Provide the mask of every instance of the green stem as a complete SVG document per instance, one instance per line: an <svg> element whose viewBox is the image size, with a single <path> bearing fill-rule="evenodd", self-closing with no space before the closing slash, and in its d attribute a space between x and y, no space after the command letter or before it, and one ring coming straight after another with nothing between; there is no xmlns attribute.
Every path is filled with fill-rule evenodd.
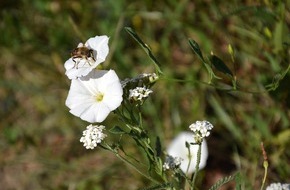
<svg viewBox="0 0 290 190"><path fill-rule="evenodd" d="M196 177L197 177L197 174L199 170L199 166L201 158L201 144L202 143L198 144L197 161L194 174L191 184L191 186L192 190L194 189Z"/></svg>
<svg viewBox="0 0 290 190"><path fill-rule="evenodd" d="M264 167L264 171L265 169L264 174L264 175L261 188L260 190L263 190L267 175L268 163L268 161L264 161L263 165Z"/></svg>
<svg viewBox="0 0 290 190"><path fill-rule="evenodd" d="M116 150L111 148L108 144L103 144L105 145L99 145L103 148L110 151L115 154L118 158L127 164L141 175L153 182L158 184L159 182L153 178L145 174L136 167L138 166L136 166L131 162L119 154Z"/></svg>

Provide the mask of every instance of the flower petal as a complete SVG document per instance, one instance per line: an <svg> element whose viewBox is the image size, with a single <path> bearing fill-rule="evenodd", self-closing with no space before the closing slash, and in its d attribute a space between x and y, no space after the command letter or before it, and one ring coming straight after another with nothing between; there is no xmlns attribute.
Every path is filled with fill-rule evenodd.
<svg viewBox="0 0 290 190"><path fill-rule="evenodd" d="M80 77L85 76L95 68L98 64L95 62L94 61L94 65L89 65L92 63L90 62L89 64L89 61L85 59L80 59L76 60L79 62L72 61L74 60L71 58L65 62L66 73L65 73L68 77L70 79L75 79Z"/></svg>
<svg viewBox="0 0 290 190"><path fill-rule="evenodd" d="M108 37L104 35L105 36L97 36L93 38L88 39L85 45L81 43L78 44L78 48L85 46L86 47L92 50L93 50L93 58L88 56L89 57L79 58L71 58L66 61L64 65L64 66L66 70L66 75L67 75L69 79L74 79L85 76L88 74L101 63L104 62L109 52L109 48L108 43L109 38Z"/></svg>
<svg viewBox="0 0 290 190"><path fill-rule="evenodd" d="M189 132L182 132L171 142L167 149L168 156L169 155L175 157L179 157L183 159L181 163L180 168L184 173L189 172L187 173L193 173L195 170L197 159L197 157L198 145L190 145L190 152L192 156L190 160L188 154L189 154L188 150L185 145L185 142L191 143L193 142L194 143L193 133ZM201 146L201 158L199 166L199 170L205 167L208 155L207 145L205 139L204 139ZM188 166L188 164L189 165L189 169ZM187 170L188 167L188 171Z"/></svg>
<svg viewBox="0 0 290 190"><path fill-rule="evenodd" d="M92 123L97 122L101 122L107 117L110 112L120 106L122 99L123 91L118 77L113 70L108 71L100 70L92 70L87 76L72 80L70 90L66 102L66 106L70 107L70 112L74 115L79 117L84 120ZM102 97L101 101L97 97L101 95Z"/></svg>
<svg viewBox="0 0 290 190"><path fill-rule="evenodd" d="M89 49L94 49L92 50L96 51L96 55L95 59L97 60L100 59L104 61L106 58L108 54L109 50L108 43L109 39L108 36L104 35L100 36L96 36L93 38L89 38L85 44Z"/></svg>

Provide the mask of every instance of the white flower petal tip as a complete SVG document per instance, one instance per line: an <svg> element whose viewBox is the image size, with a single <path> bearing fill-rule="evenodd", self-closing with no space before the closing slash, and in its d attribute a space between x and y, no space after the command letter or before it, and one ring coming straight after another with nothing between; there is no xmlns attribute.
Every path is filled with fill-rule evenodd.
<svg viewBox="0 0 290 190"><path fill-rule="evenodd" d="M87 75L87 76L80 78L72 80L71 85L66 102L66 106L70 108L70 113L81 118L83 120L87 121L91 123L99 123L105 120L109 113L117 108L121 105L123 92L120 81L115 71L111 70L107 71L103 70L94 70Z"/></svg>
<svg viewBox="0 0 290 190"><path fill-rule="evenodd" d="M66 75L67 75L69 79L74 79L85 76L98 66L100 63L104 62L109 52L109 48L108 44L109 38L106 36L96 36L96 37L88 39L86 43L85 44L81 43L78 44L77 48L75 48L72 52L72 57L65 62L64 66L66 70Z"/></svg>
<svg viewBox="0 0 290 190"><path fill-rule="evenodd" d="M189 158L189 152L187 147L186 149L186 142L191 143L195 143L192 132L182 132L170 143L167 149L167 154L173 157L181 158L182 160L180 165L180 169L185 173L189 174L194 172L195 170L197 159L198 145L190 145L190 150L191 158ZM199 169L203 169L206 165L207 160L208 156L208 150L206 140L205 142L205 138L202 142L201 147L201 157L199 167Z"/></svg>

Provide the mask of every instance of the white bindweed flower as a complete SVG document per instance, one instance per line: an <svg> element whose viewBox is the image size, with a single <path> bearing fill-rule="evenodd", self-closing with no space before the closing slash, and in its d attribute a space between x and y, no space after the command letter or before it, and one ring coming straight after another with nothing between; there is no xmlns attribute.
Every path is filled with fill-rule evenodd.
<svg viewBox="0 0 290 190"><path fill-rule="evenodd" d="M166 159L163 165L163 169L165 170L174 169L179 167L183 159L179 157L175 157L168 155L167 154Z"/></svg>
<svg viewBox="0 0 290 190"><path fill-rule="evenodd" d="M101 36L96 36L87 40L85 44L81 43L80 42L78 46L72 53L72 57L66 61L64 65L66 70L66 75L67 75L69 79L75 79L80 77L85 76L89 73L101 63L104 62L109 52L109 49L108 44L109 38L105 35Z"/></svg>
<svg viewBox="0 0 290 190"><path fill-rule="evenodd" d="M194 134L194 138L197 143L200 143L204 138L209 136L210 134L211 129L213 129L213 125L210 122L206 121L197 121L189 126L190 130L192 130Z"/></svg>
<svg viewBox="0 0 290 190"><path fill-rule="evenodd" d="M290 184L285 184L277 183L273 183L269 185L266 189L267 190L290 190Z"/></svg>
<svg viewBox="0 0 290 190"><path fill-rule="evenodd" d="M185 173L193 173L195 170L197 159L198 145L190 145L189 149L186 146L186 142L191 143L195 143L192 132L182 132L170 143L167 149L167 154L173 157L177 157L182 159L182 161L180 165L180 169ZM201 157L199 165L199 169L201 169L205 167L208 155L208 151L207 146L205 139L202 141L201 148ZM190 148L190 153L189 155L189 150Z"/></svg>
<svg viewBox="0 0 290 190"><path fill-rule="evenodd" d="M98 146L96 145L102 142L101 141L108 135L106 135L102 132L105 127L106 126L101 125L97 125L93 126L92 124L88 126L87 127L85 131L83 131L83 135L80 139L80 142L84 143L84 147L86 147L86 149L93 149Z"/></svg>
<svg viewBox="0 0 290 190"><path fill-rule="evenodd" d="M71 85L66 102L66 106L70 108L70 113L81 118L83 120L90 122L90 123L101 122L107 117L109 113L119 107L123 99L122 97L123 93L122 87L118 77L115 71L111 70L107 71L103 70L94 70L85 77L80 78L72 80Z"/></svg>

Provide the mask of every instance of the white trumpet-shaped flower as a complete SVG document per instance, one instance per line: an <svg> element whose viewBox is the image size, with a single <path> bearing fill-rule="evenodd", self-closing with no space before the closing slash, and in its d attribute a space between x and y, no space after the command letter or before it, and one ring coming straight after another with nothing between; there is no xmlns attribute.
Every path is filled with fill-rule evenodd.
<svg viewBox="0 0 290 190"><path fill-rule="evenodd" d="M115 71L111 70L107 71L103 70L94 70L85 77L80 78L72 80L71 85L66 102L66 106L70 108L70 113L81 118L83 120L90 122L90 123L101 122L107 117L109 113L119 107L123 99L122 97L123 93L120 81Z"/></svg>
<svg viewBox="0 0 290 190"><path fill-rule="evenodd" d="M182 132L170 143L167 149L167 154L173 157L181 158L182 160L180 165L180 169L185 173L189 173L189 174L194 172L196 167L197 161L198 145L190 145L189 150L186 146L186 142L191 143L195 143L192 132ZM205 168L208 155L208 151L207 146L205 139L202 141L201 148L201 157L199 165L199 169Z"/></svg>
<svg viewBox="0 0 290 190"><path fill-rule="evenodd" d="M66 75L67 75L69 79L75 79L80 77L85 76L89 73L101 63L104 62L109 52L108 42L109 40L108 36L104 35L102 36L96 36L92 38L90 38L84 43L86 44L80 43L79 43L78 47L73 51L72 56L71 58L66 61L64 65L66 70Z"/></svg>

